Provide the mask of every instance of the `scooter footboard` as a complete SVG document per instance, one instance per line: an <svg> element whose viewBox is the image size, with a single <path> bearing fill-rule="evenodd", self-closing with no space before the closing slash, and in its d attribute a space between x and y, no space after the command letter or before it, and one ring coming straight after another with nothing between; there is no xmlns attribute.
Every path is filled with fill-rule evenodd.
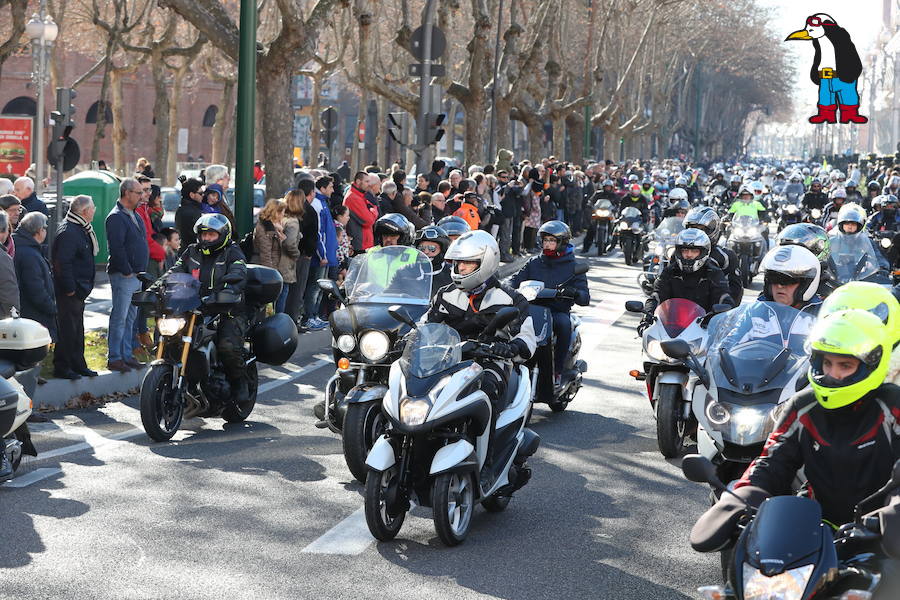
<svg viewBox="0 0 900 600"><path fill-rule="evenodd" d="M430 475L437 475L448 471L473 470L477 468L478 462L474 452L475 448L471 443L466 440L459 440L442 447L437 451L432 461L430 469Z"/></svg>

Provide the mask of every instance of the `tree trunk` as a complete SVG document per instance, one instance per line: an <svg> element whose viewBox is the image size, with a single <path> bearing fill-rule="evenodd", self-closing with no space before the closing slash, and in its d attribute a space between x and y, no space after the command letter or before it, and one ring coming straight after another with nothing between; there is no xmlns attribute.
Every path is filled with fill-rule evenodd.
<svg viewBox="0 0 900 600"><path fill-rule="evenodd" d="M551 153L555 155L560 162L566 160L565 138L566 140L565 118L561 115L557 114L552 121L552 127L553 131Z"/></svg>
<svg viewBox="0 0 900 600"><path fill-rule="evenodd" d="M213 128L212 149L210 161L215 164L221 164L226 160L225 156L226 152L226 130L229 129L229 124L233 111L229 108L233 106L233 95L235 83L229 80L223 82L223 88L219 104L219 108Z"/></svg>
<svg viewBox="0 0 900 600"><path fill-rule="evenodd" d="M383 172L387 172L389 168L385 135L386 128L381 125L386 122L386 100L380 95L376 101L376 108L377 112L376 117L375 137L376 151L376 162Z"/></svg>
<svg viewBox="0 0 900 600"><path fill-rule="evenodd" d="M496 143L496 150L504 149L511 150L511 126L510 113L511 105L498 94L496 105L496 115L495 115L497 134ZM489 162L495 160L496 156L492 157L488 157Z"/></svg>
<svg viewBox="0 0 900 600"><path fill-rule="evenodd" d="M352 155L354 158L353 162L356 168L351 171L358 171L363 169L365 160L365 151L364 144L359 142L358 133L359 124L366 122L367 109L369 93L364 87L360 91L357 119L357 125L353 135L353 141L354 147Z"/></svg>
<svg viewBox="0 0 900 600"><path fill-rule="evenodd" d="M121 174L127 174L126 163L127 159L125 155L125 143L127 139L127 132L124 123L123 109L124 107L122 83L122 76L125 74L116 70L111 73L111 106L113 117L113 159L112 163L116 171Z"/></svg>
<svg viewBox="0 0 900 600"><path fill-rule="evenodd" d="M165 165L164 176L163 181L168 182L174 181L176 176L178 152L177 145L180 121L179 117L180 113L180 106L183 95L184 85L184 81L190 69L190 63L186 62L183 66L175 71L174 76L174 84L172 90L172 97L173 101L170 106L168 159Z"/></svg>
<svg viewBox="0 0 900 600"><path fill-rule="evenodd" d="M293 186L293 172L292 155L289 150L292 146L292 131L293 111L291 105L291 69L289 64L277 56L267 55L259 59L257 84L259 105L264 116L262 124L263 142L263 152L266 168L267 189L270 197L276 197Z"/></svg>
<svg viewBox="0 0 900 600"><path fill-rule="evenodd" d="M570 161L577 165L585 166L585 155L584 138L585 128L583 116L575 112L568 115L565 121L567 127L570 135L571 151Z"/></svg>
<svg viewBox="0 0 900 600"><path fill-rule="evenodd" d="M156 155L153 163L156 167L156 171L162 176L165 172L168 164L170 123L170 112L169 91L166 80L167 70L162 55L158 48L154 48L154 52L151 56L151 69L155 94L153 111L155 134L154 146ZM166 180L167 184L172 180Z"/></svg>
<svg viewBox="0 0 900 600"><path fill-rule="evenodd" d="M468 165L479 164L484 160L486 124L486 110L483 90L478 89L470 96L471 100L463 105L465 111L464 134L464 158L463 163Z"/></svg>
<svg viewBox="0 0 900 600"><path fill-rule="evenodd" d="M313 82L312 91L313 96L311 107L311 116L310 145L308 163L311 165L317 165L318 161L318 154L322 145L321 134L323 126L321 119L321 114L322 110L321 103L321 84L322 82L320 77L311 77ZM326 151L326 155L330 156L331 152L331 147Z"/></svg>
<svg viewBox="0 0 900 600"><path fill-rule="evenodd" d="M106 104L109 92L110 78L110 64L107 60L99 96L96 126L91 151L91 161L98 161L100 158L100 147L101 141L105 136L106 114ZM107 46L107 56L110 56L115 46L115 42L112 37Z"/></svg>
<svg viewBox="0 0 900 600"><path fill-rule="evenodd" d="M534 163L538 162L541 158L543 151L544 133L542 125L540 122L534 122L532 123L526 123L528 131L528 142L529 154L528 158Z"/></svg>

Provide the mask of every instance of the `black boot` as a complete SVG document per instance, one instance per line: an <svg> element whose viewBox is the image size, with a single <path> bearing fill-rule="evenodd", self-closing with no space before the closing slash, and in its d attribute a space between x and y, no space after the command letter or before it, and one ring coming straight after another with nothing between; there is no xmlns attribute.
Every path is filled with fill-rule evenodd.
<svg viewBox="0 0 900 600"><path fill-rule="evenodd" d="M12 477L14 472L12 466L5 449L5 441L0 440L0 461L0 483L10 480Z"/></svg>

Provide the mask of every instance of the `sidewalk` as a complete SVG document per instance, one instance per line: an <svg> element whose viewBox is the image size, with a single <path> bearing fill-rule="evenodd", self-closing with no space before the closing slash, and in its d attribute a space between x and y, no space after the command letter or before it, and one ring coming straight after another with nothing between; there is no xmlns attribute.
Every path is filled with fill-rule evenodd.
<svg viewBox="0 0 900 600"><path fill-rule="evenodd" d="M64 409L70 400L88 393L95 398L116 393L125 393L140 386L146 370L136 370L128 373L101 371L97 377L91 378L84 377L76 381L61 379L49 379L46 384L38 386L34 400L35 407L53 410ZM107 328L111 304L111 289L106 271L97 270L95 288L86 301L85 312L85 330ZM531 257L516 258L512 263L501 264L498 275L503 279L512 275ZM307 345L311 338L323 332L310 332L304 335ZM321 342L323 349L327 349L328 339Z"/></svg>

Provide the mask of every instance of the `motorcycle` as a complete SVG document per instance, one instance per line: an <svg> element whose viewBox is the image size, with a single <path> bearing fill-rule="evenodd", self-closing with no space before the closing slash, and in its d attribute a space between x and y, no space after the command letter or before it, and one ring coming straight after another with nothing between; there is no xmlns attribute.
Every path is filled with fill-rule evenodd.
<svg viewBox="0 0 900 600"><path fill-rule="evenodd" d="M865 600L871 598L880 586L879 541L891 534L883 530L883 522L877 514L866 514L864 509L873 509L892 492L900 488L900 459L894 465L891 478L882 488L856 505L853 521L836 528L823 520L820 504L813 499L788 495L768 498L757 508L741 500L747 506L738 524L738 539L732 551L722 551L724 585L711 585L698 588L701 597L707 600L743 600L766 599L793 600L827 599L840 600ZM717 475L715 467L704 456L688 455L682 461L683 474L691 481L708 484L720 493L733 494Z"/></svg>
<svg viewBox="0 0 900 600"><path fill-rule="evenodd" d="M871 240L865 232L850 235L841 233L831 236L831 248L828 261L838 285L842 285L851 281L867 281L889 286L891 282L886 270L882 270L882 263L886 262L875 248Z"/></svg>
<svg viewBox="0 0 900 600"><path fill-rule="evenodd" d="M610 246L611 226L615 217L615 209L610 200L604 198L599 200L594 204L591 216L591 225L595 230L595 237L594 239L598 249L598 256L605 254Z"/></svg>
<svg viewBox="0 0 900 600"><path fill-rule="evenodd" d="M777 227L779 232L787 226L801 222L804 216L802 211L798 203L789 201L786 197L778 202L778 208L776 213L777 219Z"/></svg>
<svg viewBox="0 0 900 600"><path fill-rule="evenodd" d="M542 305L542 301L551 301L560 295L559 289L546 288L542 281L528 280L520 284L518 290L530 303L529 309L537 341L537 349L526 365L532 377L533 402L547 404L553 412L562 412L574 398L582 386L582 377L587 368L586 361L578 359L582 342L580 333L581 317L570 313L572 334L559 384L554 383L554 354L556 346L556 337L554 332L551 311L548 307ZM574 275L586 274L590 268L585 264L576 264Z"/></svg>
<svg viewBox="0 0 900 600"><path fill-rule="evenodd" d="M807 385L808 352L804 345L816 317L811 313L773 302L759 301L745 304L712 318L708 326L709 341L703 362L683 338L660 342L661 349L667 356L683 361L693 373L687 386L694 416L698 422L697 434L698 452L716 464L718 477L724 481L731 481L740 477L750 462L760 454L764 443L774 426L773 414L777 407Z"/></svg>
<svg viewBox="0 0 900 600"><path fill-rule="evenodd" d="M455 330L444 324L429 323L417 326L404 308L398 306L388 309L392 317L414 329L400 359L390 367L389 390L383 401L383 412L388 422L387 430L374 444L365 464L370 468L365 491L365 515L369 530L377 540L388 541L397 535L409 510L416 505L432 508L436 532L443 543L451 547L464 541L469 531L476 503L480 503L491 513L506 509L513 493L527 483L532 473L526 460L535 453L540 443L540 437L525 426L530 409L531 388L528 370L523 364L513 368L506 391L507 407L493 419L491 401L479 387L484 370L478 363L463 356L492 358L489 347L482 343L518 316L518 311L512 307L500 309L477 341L463 343ZM493 440L488 447L492 425L494 429Z"/></svg>
<svg viewBox="0 0 900 600"><path fill-rule="evenodd" d="M257 265L248 265L244 291L245 307L248 324L243 351L250 394L244 402L232 401L233 392L216 351L216 333L222 315L235 305L234 295L229 292L221 292L200 298L200 282L189 273L171 273L158 287L134 293L132 304L147 308L156 319L156 329L159 334L156 355L142 381L140 388L140 413L144 430L151 439L158 442L170 440L178 430L183 420L195 417L220 417L231 423L247 420L255 405L258 383L257 361L278 366L290 359L296 349L298 340L296 326L288 315L281 313L265 317L266 305L278 299L283 281L277 270ZM143 273L138 276L146 284L153 283L153 278ZM238 283L234 276L226 276L224 283Z"/></svg>
<svg viewBox="0 0 900 600"><path fill-rule="evenodd" d="M890 274L894 285L900 284L900 233L891 231L877 231L872 233L873 243L878 247L889 266Z"/></svg>
<svg viewBox="0 0 900 600"><path fill-rule="evenodd" d="M361 484L365 482L368 470L365 465L366 455L387 424L381 413L381 403L388 389L388 377L391 364L399 358L403 349L400 340L408 331L408 327L389 316L387 308L393 305L402 305L416 320L427 312L431 296L431 262L417 250L404 246L391 246L377 249L354 257L350 264L342 293L332 280L319 280L320 287L335 296L343 307L331 314L332 350L337 369L326 385L324 402L316 407L317 426L341 435L344 458L351 473ZM396 275L387 267L408 253L415 253L413 263L403 263L409 278L398 271Z"/></svg>
<svg viewBox="0 0 900 600"><path fill-rule="evenodd" d="M630 266L638 261L643 245L643 237L645 229L640 210L632 206L628 206L622 211L616 226L616 232L619 238L619 243L622 248L626 264Z"/></svg>
<svg viewBox="0 0 900 600"><path fill-rule="evenodd" d="M695 356L703 356L708 336L702 320L708 315L703 308L688 299L674 298L663 302L656 308L652 325L643 332L642 346L644 356L643 371L633 370L629 374L639 381L645 381L648 397L656 418L658 448L665 458L674 458L680 454L687 436L692 435L696 429L696 421L691 412L691 397L688 390L689 370L682 360L670 358L662 350L661 343L674 339L686 339ZM639 301L627 301L626 308L629 312L643 313L643 303Z"/></svg>
<svg viewBox="0 0 900 600"><path fill-rule="evenodd" d="M763 225L758 219L748 215L742 215L735 218L731 224L726 245L734 251L738 258L738 264L744 287L749 287L753 278L757 273L766 249L766 241L763 236Z"/></svg>
<svg viewBox="0 0 900 600"><path fill-rule="evenodd" d="M637 280L643 292L649 297L653 292L654 284L659 275L667 265L673 252L677 235L684 229L683 220L673 216L664 219L647 237L647 244L648 250L643 259L643 271L637 276Z"/></svg>
<svg viewBox="0 0 900 600"><path fill-rule="evenodd" d="M0 480L0 484L12 478L20 466L23 455L37 456L37 452L31 441L27 421L32 412L33 403L15 377L16 373L31 369L40 363L46 356L51 340L48 330L37 322L32 320L14 317L0 320L0 451L5 454L11 465L13 473L11 477Z"/></svg>

